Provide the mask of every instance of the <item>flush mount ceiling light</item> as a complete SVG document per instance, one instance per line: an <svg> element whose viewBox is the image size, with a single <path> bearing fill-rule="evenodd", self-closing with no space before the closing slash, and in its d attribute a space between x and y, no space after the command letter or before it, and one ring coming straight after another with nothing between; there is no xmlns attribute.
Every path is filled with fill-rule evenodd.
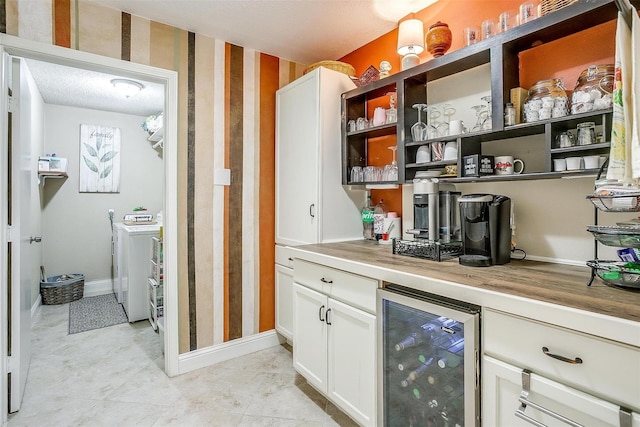
<svg viewBox="0 0 640 427"><path fill-rule="evenodd" d="M128 98L135 95L145 87L140 83L135 81L124 79L114 79L110 81L117 91L123 95Z"/></svg>

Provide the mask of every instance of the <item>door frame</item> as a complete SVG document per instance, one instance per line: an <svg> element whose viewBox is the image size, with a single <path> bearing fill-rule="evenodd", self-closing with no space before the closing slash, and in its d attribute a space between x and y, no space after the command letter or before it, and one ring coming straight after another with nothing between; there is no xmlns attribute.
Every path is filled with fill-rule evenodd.
<svg viewBox="0 0 640 427"><path fill-rule="evenodd" d="M42 43L0 33L0 51L5 52L12 56L31 59L99 72L121 75L126 78L145 80L164 85L165 89L164 122L164 142L163 157L164 161L163 228L163 248L164 302L165 332L164 336L165 372L169 377L179 375L178 318L178 285L177 262L178 209L177 187L178 75L176 71L163 69ZM7 244L10 232L7 227L6 205L0 210L0 279L3 283L9 271L7 263ZM6 89L3 84L0 90L0 131L6 131L6 114L8 106ZM0 292L0 329L7 331L7 294L4 290ZM7 361L5 357L0 357L0 388L7 391ZM8 406L7 394L1 392L1 420L6 422ZM6 146L2 141L0 149L0 170L4 170L8 163ZM6 193L7 188L6 175L0 174L0 191ZM6 336L3 332L0 344L5 355L7 346ZM6 74L4 60L0 71ZM6 204L6 197L1 203Z"/></svg>

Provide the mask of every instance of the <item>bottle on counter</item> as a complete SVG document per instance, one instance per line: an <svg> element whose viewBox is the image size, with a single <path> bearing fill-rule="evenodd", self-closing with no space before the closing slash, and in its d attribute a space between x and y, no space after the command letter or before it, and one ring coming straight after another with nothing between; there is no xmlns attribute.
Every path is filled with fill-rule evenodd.
<svg viewBox="0 0 640 427"><path fill-rule="evenodd" d="M364 239L369 240L375 240L374 227L374 209L371 204L371 197L369 193L367 193L367 199L365 205L362 209L361 213L363 225L363 233Z"/></svg>
<svg viewBox="0 0 640 427"><path fill-rule="evenodd" d="M375 206L374 211L374 230L375 240L379 240L382 239L382 236L385 231L384 228L384 220L387 214L386 206L384 204L384 200L380 199L379 203Z"/></svg>

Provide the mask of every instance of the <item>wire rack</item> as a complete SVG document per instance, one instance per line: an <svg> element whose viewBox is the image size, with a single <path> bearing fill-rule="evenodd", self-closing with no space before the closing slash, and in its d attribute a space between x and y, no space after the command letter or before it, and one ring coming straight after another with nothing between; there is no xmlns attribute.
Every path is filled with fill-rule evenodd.
<svg viewBox="0 0 640 427"><path fill-rule="evenodd" d="M393 239L393 254L403 255L437 261L439 262L456 257L462 254L462 242L458 241L445 243L436 241L420 240L409 240Z"/></svg>

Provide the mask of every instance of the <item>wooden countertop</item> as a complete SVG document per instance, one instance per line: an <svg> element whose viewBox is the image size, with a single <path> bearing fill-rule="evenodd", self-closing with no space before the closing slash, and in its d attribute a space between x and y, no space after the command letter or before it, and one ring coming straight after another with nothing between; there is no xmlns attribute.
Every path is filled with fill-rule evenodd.
<svg viewBox="0 0 640 427"><path fill-rule="evenodd" d="M295 256L312 261L334 260L327 265L345 269L382 280L420 278L454 283L499 294L528 299L640 323L640 290L614 287L604 284L597 276L591 286L586 285L590 276L590 269L586 267L564 265L533 261L513 261L507 265L486 267L471 267L461 266L456 259L440 262L426 260L403 255L393 255L391 245L381 245L367 241L346 242L308 245L293 247ZM386 272L394 272L399 274L383 274Z"/></svg>

